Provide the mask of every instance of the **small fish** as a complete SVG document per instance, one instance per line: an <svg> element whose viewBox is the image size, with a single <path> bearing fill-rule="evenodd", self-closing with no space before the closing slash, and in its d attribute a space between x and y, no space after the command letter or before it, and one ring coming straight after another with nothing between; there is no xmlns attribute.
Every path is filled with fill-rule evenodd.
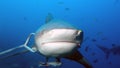
<svg viewBox="0 0 120 68"><path fill-rule="evenodd" d="M69 8L65 8L66 11L69 11L71 9Z"/></svg>
<svg viewBox="0 0 120 68"><path fill-rule="evenodd" d="M112 44L112 47L115 47L116 45L117 44Z"/></svg>
<svg viewBox="0 0 120 68"><path fill-rule="evenodd" d="M92 39L93 43L94 42L98 41L96 39Z"/></svg>
<svg viewBox="0 0 120 68"><path fill-rule="evenodd" d="M92 62L97 63L98 61L98 59L96 59Z"/></svg>
<svg viewBox="0 0 120 68"><path fill-rule="evenodd" d="M89 48L89 46L86 46L85 49L86 52L88 52Z"/></svg>
<svg viewBox="0 0 120 68"><path fill-rule="evenodd" d="M102 37L102 40L106 40L108 39L104 37L103 39Z"/></svg>
<svg viewBox="0 0 120 68"><path fill-rule="evenodd" d="M106 55L106 59L108 59L110 54L112 53L112 54L116 55L120 55L120 46L115 46L110 49L99 45L96 46L101 49Z"/></svg>
<svg viewBox="0 0 120 68"><path fill-rule="evenodd" d="M61 4L61 5L65 3L61 1L57 3L60 4Z"/></svg>
<svg viewBox="0 0 120 68"><path fill-rule="evenodd" d="M23 18L25 22L27 19L26 17Z"/></svg>
<svg viewBox="0 0 120 68"><path fill-rule="evenodd" d="M112 62L109 62L109 64L112 64Z"/></svg>

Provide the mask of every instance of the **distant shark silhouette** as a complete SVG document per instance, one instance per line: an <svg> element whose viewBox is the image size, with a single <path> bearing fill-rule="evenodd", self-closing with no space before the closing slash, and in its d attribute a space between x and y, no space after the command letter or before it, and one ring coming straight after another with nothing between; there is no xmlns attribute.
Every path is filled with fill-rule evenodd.
<svg viewBox="0 0 120 68"><path fill-rule="evenodd" d="M115 5L119 3L119 0L115 0L114 5L115 3Z"/></svg>
<svg viewBox="0 0 120 68"><path fill-rule="evenodd" d="M75 28L75 27L71 25L66 22L61 20L57 20L53 19L53 17L51 13L49 13L46 19L46 21L45 25L41 26L36 32L37 33L31 33L28 37L25 43L24 44L17 47L6 50L7 51L0 52L0 55L6 54L10 52L20 48L24 47L28 50L24 50L20 52L10 55L4 58L1 59L7 59L9 57L18 55L23 54L29 52L29 51L34 53L37 52L44 56L45 58L46 56L46 61L45 63L41 62L40 65L41 66L51 66L49 65L56 66L60 66L61 64L60 58L64 58L75 61L81 64L86 68L92 68L92 66L88 62L78 50L78 49L81 45L83 40L83 31ZM35 42L34 41L35 45L33 47L29 47L28 44L28 43L32 36L34 36ZM48 60L51 56L52 57L56 58L56 62L48 62Z"/></svg>
<svg viewBox="0 0 120 68"><path fill-rule="evenodd" d="M110 49L99 45L96 46L101 49L106 55L106 59L108 59L110 54L112 53L114 55L120 55L120 46L115 46Z"/></svg>

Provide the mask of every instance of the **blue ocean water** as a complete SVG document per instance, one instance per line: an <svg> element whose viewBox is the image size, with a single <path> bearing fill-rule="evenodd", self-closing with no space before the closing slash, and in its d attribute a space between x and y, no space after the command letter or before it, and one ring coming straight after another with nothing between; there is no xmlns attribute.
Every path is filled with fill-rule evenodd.
<svg viewBox="0 0 120 68"><path fill-rule="evenodd" d="M80 49L79 50L84 56L91 63L94 68L120 68L120 39L119 41L120 35L120 25L120 1L118 0L65 0L16 0L0 0L0 51L4 51L4 50L18 46L24 43L29 34L36 31L41 25L45 24L45 19L48 13L52 13L54 17L54 18L59 19L65 20L65 21L69 22L78 28L83 30L84 32L84 40L82 45ZM29 53L24 54L8 58L1 61L0 62L0 68L38 68L37 66L40 61L45 61L45 59L43 56L29 52ZM75 62L70 60L62 59L63 64L61 68L84 68L83 66ZM41 68L46 68L44 67L38 67ZM53 67L48 67L51 68Z"/></svg>

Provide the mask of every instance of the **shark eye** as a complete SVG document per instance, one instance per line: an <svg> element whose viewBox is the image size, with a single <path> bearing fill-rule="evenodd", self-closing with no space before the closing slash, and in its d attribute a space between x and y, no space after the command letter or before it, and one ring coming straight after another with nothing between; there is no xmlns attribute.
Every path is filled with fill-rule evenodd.
<svg viewBox="0 0 120 68"><path fill-rule="evenodd" d="M80 30L78 33L78 34L75 39L77 42L78 43L82 42L83 38L83 31Z"/></svg>

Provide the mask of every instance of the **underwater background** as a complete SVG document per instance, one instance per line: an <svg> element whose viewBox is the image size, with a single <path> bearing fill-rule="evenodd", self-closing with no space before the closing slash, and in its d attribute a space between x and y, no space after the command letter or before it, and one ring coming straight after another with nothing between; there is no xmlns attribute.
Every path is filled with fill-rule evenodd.
<svg viewBox="0 0 120 68"><path fill-rule="evenodd" d="M51 13L54 17L55 19L59 19L64 20L71 23L72 24L76 27L83 30L84 32L84 40L79 51L83 54L85 58L87 58L94 68L120 68L120 1L118 0L0 0L0 52L23 44L30 33L35 32L41 25L45 24L45 19L48 13ZM45 57L42 56L38 54L35 54L30 52L28 53L19 55L2 60L0 60L0 68L46 68L44 67L38 67L39 62L41 61L45 61ZM83 66L78 63L75 62L70 60L62 59L63 65L59 68L84 68ZM56 68L54 67L48 67L51 68ZM30 44L34 43L32 42L32 40Z"/></svg>

